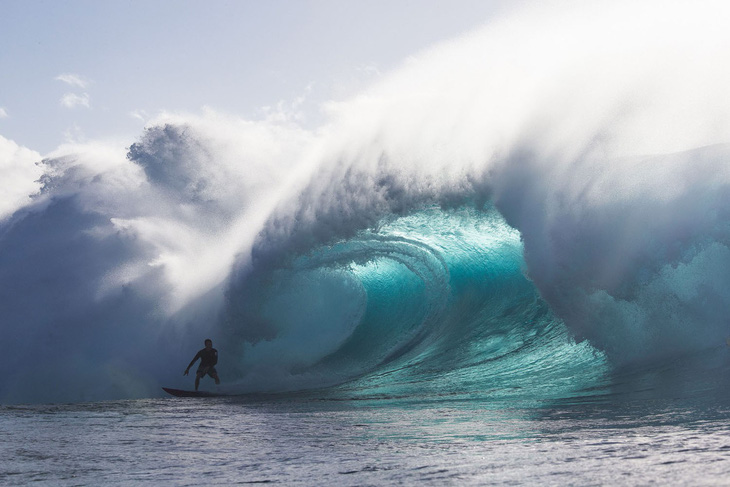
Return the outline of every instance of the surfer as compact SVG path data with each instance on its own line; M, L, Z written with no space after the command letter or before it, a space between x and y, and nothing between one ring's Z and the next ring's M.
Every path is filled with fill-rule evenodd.
M201 359L196 373L195 386L195 391L198 390L200 379L206 375L208 375L214 379L216 384L220 384L220 380L215 367L218 360L218 351L212 347L212 339L206 339L204 343L206 347L197 352L197 353L186 369L183 375L188 376L189 370L198 359Z

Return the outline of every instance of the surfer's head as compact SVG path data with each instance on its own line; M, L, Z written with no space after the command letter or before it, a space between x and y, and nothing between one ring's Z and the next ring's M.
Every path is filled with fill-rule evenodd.
M212 340L210 339L205 339L204 343L206 348L212 348Z

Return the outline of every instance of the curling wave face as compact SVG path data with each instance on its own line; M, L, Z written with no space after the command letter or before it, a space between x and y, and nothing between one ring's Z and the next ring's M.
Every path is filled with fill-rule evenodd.
M261 368L267 384L243 384L246 388L280 390L339 384L329 393L352 398L407 398L411 400L485 398L493 400L504 398L538 401L580 395L603 380L609 370L604 355L586 343L575 344L563 322L554 316L525 275L519 233L507 225L496 210L464 207L448 210L430 207L385 223L374 230L364 230L351 238L294 260L286 271L279 269L254 284L260 291L247 304L248 311L267 321L273 339L245 348L246 370ZM270 368L281 367L287 372L276 378ZM323 330L323 323L337 323L337 330ZM316 353L303 357L302 350Z

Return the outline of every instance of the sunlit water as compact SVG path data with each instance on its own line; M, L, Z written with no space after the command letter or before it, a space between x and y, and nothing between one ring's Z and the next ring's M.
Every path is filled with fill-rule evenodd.
M335 401L291 396L274 398L149 399L67 405L4 406L0 411L0 482L7 485L227 485L257 483L293 485L551 485L727 485L730 468L730 409L716 404L690 404L673 399L591 401L526 408L476 401L411 403L380 401Z

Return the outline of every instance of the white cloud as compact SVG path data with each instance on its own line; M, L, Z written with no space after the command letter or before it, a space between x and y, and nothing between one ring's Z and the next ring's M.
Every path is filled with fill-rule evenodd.
M70 127L66 129L63 133L64 138L67 143L74 144L82 143L87 139L83 131L78 125L75 124Z
M7 118L10 116L8 114L4 107L0 107L0 119Z
M21 146L12 141L0 136L0 172L3 176L0 180L0 220L7 218L20 208L30 203L32 195L37 194L40 189L40 183L37 182L44 170L36 163L41 160L41 154Z
M364 64L357 67L356 71L370 77L378 77L382 75L382 73L378 67L374 62L369 64Z
M148 113L144 110L139 109L141 110L135 110L129 113L130 117L145 122L150 118Z
M91 108L90 97L88 93L77 94L75 93L66 93L60 100L61 105L67 108L74 108L80 106L88 108Z
M65 73L56 77L55 80L61 81L71 86L77 87L83 89L84 89L89 85L90 81L84 77L76 74L70 73Z
M91 100L90 96L87 92L79 93L72 93L71 92L63 95L60 101L61 105L67 108L71 109L79 107L91 108ZM57 76L55 79L75 88L86 89L91 83L91 81L80 75L72 73L65 73Z

